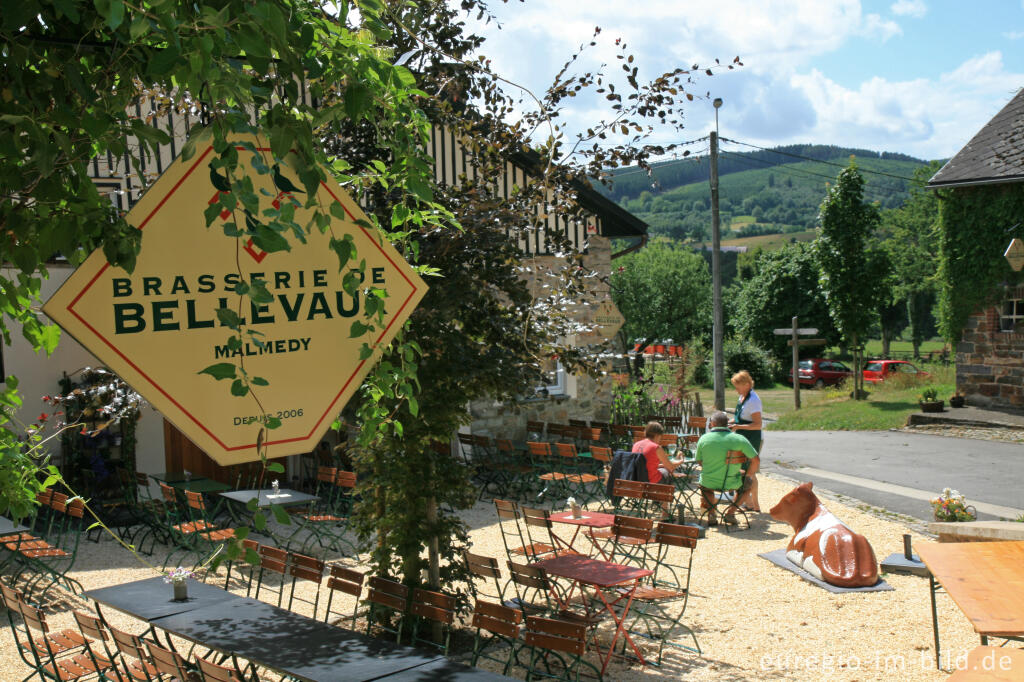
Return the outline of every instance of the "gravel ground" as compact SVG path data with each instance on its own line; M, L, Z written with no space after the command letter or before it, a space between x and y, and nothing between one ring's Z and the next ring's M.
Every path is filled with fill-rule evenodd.
M943 680L949 675L935 670L927 580L912 576L886 575L895 592L832 595L759 558L757 554L786 546L791 529L763 514L753 516L752 529L730 534L712 528L695 550L690 598L684 621L696 630L704 655L667 649L660 669L613 661L605 678L611 680L685 677L696 680ZM108 538L99 543L83 542L73 575L90 589L154 576L154 572ZM915 542L926 541L926 537L899 524L830 500L826 505L849 526L869 539L879 560L902 549L902 533L913 532ZM944 658L951 655L947 668L979 642L968 623L947 595L939 595L938 604ZM465 512L474 552L501 558L504 552L492 504L482 503ZM92 609L85 600L54 589L49 600L51 629L74 627L69 609ZM21 680L28 671L14 648L10 628L0 630L0 680ZM768 509L790 489L792 483L761 476L761 508ZM139 634L144 624L106 608L103 613L118 627ZM159 565L164 559L159 553L148 560ZM640 643L641 648L650 651L650 643ZM347 601L344 608L350 611L354 603ZM523 678L521 669L512 673ZM301 588L310 595L309 585Z
M960 438L964 438L1019 443L1024 443L1024 429L1006 428L969 427L937 424L928 424L903 427L901 431Z

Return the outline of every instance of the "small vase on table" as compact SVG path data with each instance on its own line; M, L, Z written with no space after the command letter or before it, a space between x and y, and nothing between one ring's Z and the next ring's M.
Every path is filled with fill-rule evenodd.
M179 566L169 573L164 575L164 582L173 586L173 599L176 601L186 601L188 598L188 591L187 578L194 578L194 573L186 568Z

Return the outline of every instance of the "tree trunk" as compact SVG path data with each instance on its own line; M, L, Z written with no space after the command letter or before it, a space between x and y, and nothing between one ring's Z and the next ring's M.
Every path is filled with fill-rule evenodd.
M883 327L882 330L881 343L882 341L882 356L888 358L890 353L891 334L888 330Z

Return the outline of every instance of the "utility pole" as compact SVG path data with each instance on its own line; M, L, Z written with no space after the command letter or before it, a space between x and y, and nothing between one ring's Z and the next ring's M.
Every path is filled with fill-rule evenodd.
M712 225L712 268L713 290L713 349L714 405L716 410L725 410L725 400L723 342L723 317L721 271L718 161L718 110L722 104L721 98L716 98L713 103L715 109L716 129L710 133L710 178Z

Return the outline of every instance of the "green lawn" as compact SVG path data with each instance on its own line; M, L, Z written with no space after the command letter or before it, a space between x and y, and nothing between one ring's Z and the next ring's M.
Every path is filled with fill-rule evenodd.
M933 351L938 352L942 350L945 345L944 341L940 339L935 339L922 342L920 353L925 354ZM865 351L868 357L882 357L882 346L881 341L877 339L869 340L865 345ZM913 345L911 341L895 340L890 343L890 352L911 353L913 350ZM838 355L839 349L834 347L826 350L824 357L832 357Z
M765 413L778 415L778 420L768 426L768 430L884 430L903 426L909 414L918 410L918 397L925 386L935 387L941 399L948 400L955 390L955 379L954 368L932 365L927 368L933 377L928 381L917 385L898 384L892 380L867 389L870 395L867 400L855 401L848 397L850 389L827 389L820 391L801 391L803 407L800 411L793 410L791 397L788 406L784 406L783 391L772 389L758 391L765 405ZM766 394L771 396L771 403L766 398ZM776 406L784 408L776 410Z

